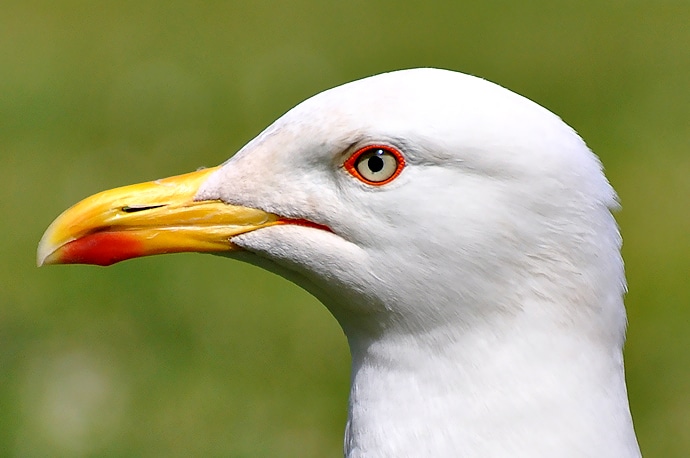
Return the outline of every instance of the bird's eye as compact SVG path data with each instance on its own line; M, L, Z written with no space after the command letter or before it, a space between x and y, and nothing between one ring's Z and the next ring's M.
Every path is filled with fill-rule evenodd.
M405 165L404 158L400 152L388 146L373 145L361 149L354 153L344 164L345 168L354 176L364 182L371 185L383 185L395 179L401 172Z

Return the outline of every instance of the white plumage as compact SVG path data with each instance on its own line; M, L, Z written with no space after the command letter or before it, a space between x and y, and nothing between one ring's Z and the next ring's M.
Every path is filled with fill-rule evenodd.
M194 199L223 201L329 227L332 232L304 225L280 224L234 236L231 241L245 250L230 254L283 275L316 295L338 319L348 339L354 363L344 450L347 457L636 457L640 455L628 407L622 355L626 323L623 299L625 284L619 233L611 211L617 206L616 195L601 171L600 163L574 131L549 111L522 97L482 79L444 70L416 69L380 75L337 87L311 98L288 112L203 182ZM386 145L402 153L405 165L398 177L380 187L360 181L343 166L349 156L367 145Z
M353 357L352 387L345 447L347 457L568 456L624 457L639 455L627 402L622 354L626 321L622 297L625 289L620 236L610 210L617 206L615 193L604 177L599 162L576 133L552 113L526 99L487 81L449 71L418 69L380 75L326 91L294 108L248 145L203 185L197 198L222 200L297 218L305 218L332 228L334 234L296 226L276 226L234 237L233 242L268 261L250 260L284 274L316 295L333 312L347 334ZM336 166L352 151L369 142L392 144L404 154L408 166L394 182L378 188L359 183Z

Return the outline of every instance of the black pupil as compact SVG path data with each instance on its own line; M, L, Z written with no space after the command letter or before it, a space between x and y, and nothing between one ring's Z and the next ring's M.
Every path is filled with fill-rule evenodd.
M379 155L383 153L379 151L374 155L370 157L367 161L367 165L371 172L375 173L379 172L383 169L384 163L383 159Z

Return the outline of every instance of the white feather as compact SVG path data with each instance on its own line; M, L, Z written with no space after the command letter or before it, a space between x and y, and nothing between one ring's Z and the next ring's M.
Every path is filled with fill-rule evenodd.
M196 198L222 200L328 225L334 233L298 226L275 226L235 237L232 241L253 253L248 260L283 274L316 295L339 320L351 347L353 366L345 451L347 457L640 457L628 405L622 355L626 322L623 298L625 287L620 235L610 210L617 207L616 195L603 174L598 160L574 131L548 110L491 82L450 71L417 68L376 76L328 90L296 106L240 151L203 185ZM400 176L386 186L372 187L357 181L341 165L359 147L371 143L388 143L401 151L408 163Z

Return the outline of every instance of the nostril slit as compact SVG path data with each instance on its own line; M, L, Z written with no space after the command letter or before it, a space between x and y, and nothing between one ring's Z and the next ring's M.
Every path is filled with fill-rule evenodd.
M121 208L121 212L122 211L126 213L132 213L159 208L165 206L164 204L159 204L161 205L143 205L125 206Z

